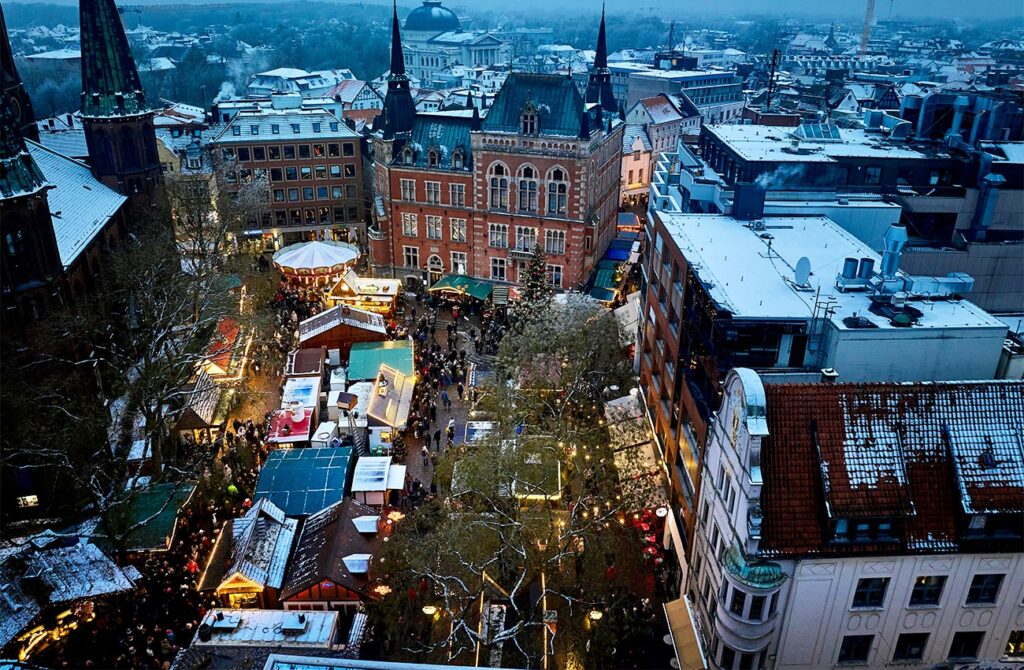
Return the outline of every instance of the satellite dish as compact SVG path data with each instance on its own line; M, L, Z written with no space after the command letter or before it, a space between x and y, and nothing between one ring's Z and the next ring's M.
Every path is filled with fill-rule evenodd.
M808 283L811 267L810 261L808 257L804 256L799 259L796 265L795 272L795 284L798 286L806 286Z

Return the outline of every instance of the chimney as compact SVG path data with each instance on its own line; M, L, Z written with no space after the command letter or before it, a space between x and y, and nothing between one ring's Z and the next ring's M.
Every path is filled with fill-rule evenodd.
M823 384L833 384L837 382L839 375L838 371L833 368L825 368L821 370L821 378L820 382Z
M857 259L847 257L844 261L842 272L842 277L848 279L854 279L857 275Z
M891 278L895 276L899 268L900 256L908 238L906 227L900 224L892 224L884 236L884 249L881 264L880 272L883 278Z
M66 118L68 127L73 129L74 127L74 118L72 114L71 113L67 113Z
M872 277L874 269L874 259L868 258L861 258L857 275L858 279L868 280Z

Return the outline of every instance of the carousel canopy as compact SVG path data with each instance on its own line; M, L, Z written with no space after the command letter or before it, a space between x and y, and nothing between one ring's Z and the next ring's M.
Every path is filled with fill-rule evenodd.
M273 257L274 264L278 269L287 274L312 275L332 274L341 272L360 256L357 247L348 243L332 241L311 241L288 246L275 253Z

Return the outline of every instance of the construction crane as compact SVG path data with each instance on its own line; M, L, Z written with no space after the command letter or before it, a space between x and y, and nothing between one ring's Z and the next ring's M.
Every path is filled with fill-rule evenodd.
M861 38L860 51L861 54L865 54L868 49L868 45L871 33L872 23L874 16L875 0L867 0L864 25Z

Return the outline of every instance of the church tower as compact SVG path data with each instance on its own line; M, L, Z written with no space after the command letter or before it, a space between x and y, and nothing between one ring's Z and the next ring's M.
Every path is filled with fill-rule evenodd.
M388 86L382 112L374 122L374 131L380 131L384 140L393 140L396 136L411 131L415 115L415 105L411 95L409 78L406 73L396 4L393 9L393 19L390 62L390 72L388 78Z
M0 67L3 71L4 84L0 93L0 101L5 109L11 110L15 124L19 127L22 137L37 142L39 138L30 99L16 69L5 21L2 6L0 7L0 50Z
M154 114L147 104L135 63L130 52L127 38L113 0L80 0L82 87L81 113L93 172L100 181L126 196L135 204L153 205L161 189L162 179L152 118Z
M589 75L588 83L585 94L585 103L599 103L603 111L609 113L609 118L619 112L618 104L615 100L611 82L611 74L608 68L605 20L605 13L603 5L596 50L594 65Z
M28 151L23 133L26 126L35 132L31 109L10 55L11 49L5 24L0 12L0 56L4 57L0 71L0 91L4 95L0 111L0 331L17 332L26 321L37 318L45 311L60 304L59 284L62 271L62 266L54 233L46 192L49 187L44 176Z

